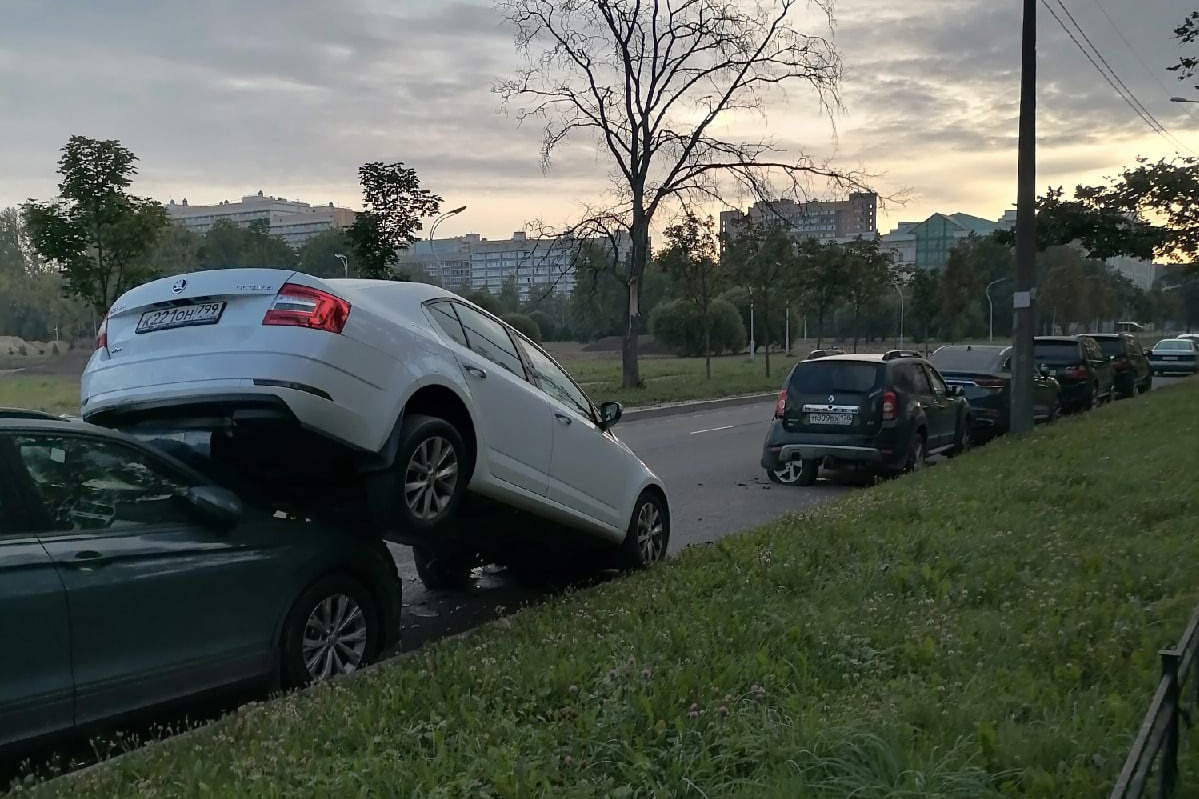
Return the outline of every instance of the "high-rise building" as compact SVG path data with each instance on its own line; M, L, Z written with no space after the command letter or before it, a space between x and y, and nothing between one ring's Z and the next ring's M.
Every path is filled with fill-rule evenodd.
M507 280L514 279L522 301L539 293L569 294L577 283L576 266L590 245L611 250L612 244L608 239L586 239L566 237L532 237L518 230L509 239L491 240L472 233L456 237L415 242L400 254L400 263L424 269L429 276L449 290L486 290L497 295ZM615 246L618 257L626 257L631 246L631 239L625 234L617 237Z
M313 206L305 202L264 195L260 190L256 195L245 195L237 202L223 201L214 205L189 205L187 199L178 204L172 199L166 207L169 216L174 222L200 234L207 233L217 220L226 220L241 227L248 227L252 222L261 221L267 223L271 235L279 237L296 249L314 235L329 229L350 227L356 214L350 209L335 207L332 202L325 206Z
M789 226L797 238L812 238L820 240L850 240L858 237L871 238L877 235L877 194L872 192L850 193L847 200L800 203L787 199L755 203L745 212L738 210L722 211L719 216L719 228L722 235L735 233L736 225L747 217L757 223L774 220L782 221Z

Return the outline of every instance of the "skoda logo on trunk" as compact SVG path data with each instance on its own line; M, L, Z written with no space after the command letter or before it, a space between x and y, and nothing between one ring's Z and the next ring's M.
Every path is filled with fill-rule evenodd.
M187 279L180 279L175 282L171 287L171 291L176 294L181 293L186 289L187 283Z

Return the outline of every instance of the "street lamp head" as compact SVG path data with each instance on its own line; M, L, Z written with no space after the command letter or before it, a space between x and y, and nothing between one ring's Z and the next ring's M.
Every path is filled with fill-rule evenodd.
M460 213L466 210L467 206L463 205L452 210L447 213L447 215L455 215Z
M1184 103L1197 102L1187 98L1174 96L1176 97L1170 97L1170 101L1176 103Z
M346 255L339 253L335 253L334 256L336 258L343 259L347 257Z

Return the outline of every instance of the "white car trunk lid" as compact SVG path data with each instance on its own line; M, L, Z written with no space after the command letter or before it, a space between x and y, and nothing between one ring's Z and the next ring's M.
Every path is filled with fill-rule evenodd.
M191 353L234 350L259 328L279 289L296 273L292 270L239 268L224 270L212 270L163 278L132 289L115 303L107 318L107 350L113 359L182 355Z

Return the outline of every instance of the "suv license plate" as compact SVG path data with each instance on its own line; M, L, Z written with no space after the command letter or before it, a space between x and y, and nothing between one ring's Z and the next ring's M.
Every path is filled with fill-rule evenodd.
M215 324L219 321L225 307L225 302L213 302L149 311L142 315L135 330L137 334L188 326Z
M808 415L808 420L810 424L847 425L852 424L853 418L853 414L827 413L812 413Z
M1179 358L1175 356L1165 356L1164 355L1163 360L1170 361L1175 361L1179 360Z

